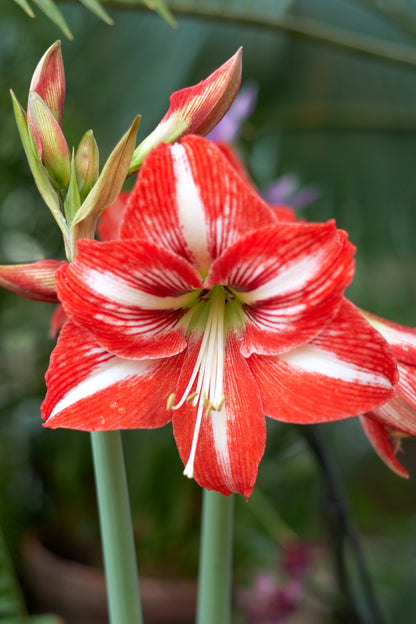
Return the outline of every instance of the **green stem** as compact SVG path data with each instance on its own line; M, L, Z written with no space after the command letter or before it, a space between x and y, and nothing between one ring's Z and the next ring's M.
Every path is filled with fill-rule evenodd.
M233 496L226 497L217 492L204 490L203 497L200 558L199 569L199 582L196 624L229 624L231 620L232 557L233 547L233 513L234 503Z
M120 431L109 431L91 433L97 494L107 590L107 596L109 612L109 620L111 624L142 624L142 619L135 550L121 438Z

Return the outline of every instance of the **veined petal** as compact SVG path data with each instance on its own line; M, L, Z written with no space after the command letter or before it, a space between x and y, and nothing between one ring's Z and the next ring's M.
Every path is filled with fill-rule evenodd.
M325 224L283 223L250 233L236 242L215 261L205 282L207 289L218 283L229 286L235 291L237 299L241 302L246 321L245 335L241 347L243 355L247 357L253 353L274 355L286 351L310 340L335 314L339 306L342 293L352 279L354 265L352 256L354 248L348 241L344 232L337 229L332 221Z
M255 482L259 462L264 452L266 430L259 390L245 360L240 354L237 340L232 334L228 334L225 347L224 390L225 401L220 410L211 409L208 414L203 414L199 431L194 462L194 477L200 486L218 491L225 495L235 492L242 493L246 498L250 495ZM173 429L179 452L185 465L188 461L194 437L198 406L186 403L173 413ZM189 339L189 345L178 383L176 396L181 396L188 383L198 355L201 340L194 336ZM195 390L196 384L191 390Z
M129 360L112 355L98 345L87 331L68 321L60 333L56 347L51 355L50 364L46 377L48 391L42 407L42 416L46 421L45 426L52 428L60 427L91 431L138 428L153 428L162 426L171 420L171 413L165 409L168 396L177 379L177 372L182 360L182 356L160 360Z
M220 142L216 141L216 144L228 161L234 168L239 175L243 179L254 188L254 184L249 175L244 165L240 159L235 149L228 143L221 141ZM293 222L297 220L297 216L295 210L287 205L282 204L284 203L275 204L268 202L273 211L277 222ZM211 137L211 134L210 136L210 140L216 140Z
M153 150L144 163L135 186L128 201L121 228L121 238L145 238L169 249L187 259L203 274L207 273L211 262L238 238L248 232L276 222L272 209L241 179L216 146L201 137L191 136L185 138L180 144L159 146Z
M398 363L399 376L399 380L394 389L395 390L393 398L386 403L377 408L372 410L372 414L381 422L386 426L393 430L402 431L412 436L416 436L416 366L404 365Z
M253 355L247 360L260 389L265 413L280 421L308 424L334 420L363 413L389 400L393 393L392 385L397 379L395 360L388 345L382 338L362 317L352 304L345 299L337 315L325 329L307 344L276 357Z
M55 274L58 268L66 264L67 262L51 260L44 260L27 264L13 265L4 265L0 266L0 286L11 292L30 299L54 303L58 303L59 300L56 292L55 279Z
M362 427L367 437L375 451L388 467L397 474L408 479L408 473L404 467L399 463L395 455L398 446L392 443L393 437L389 433L385 426L369 417L361 416L359 419Z
M186 347L183 329L177 325L187 311L193 290L202 287L201 280L192 267L184 260L171 252L146 241L135 240L106 242L89 241L85 240L78 243L78 255L74 261L57 274L57 290L68 316L79 325L90 331L96 341L107 350L122 357L141 358L167 357L178 353Z
M254 184L249 175L244 165L240 159L235 149L228 143L221 141L220 142L216 141L215 143L217 147L222 153L240 176L244 180L254 187Z
M398 360L409 364L416 365L416 328L411 328L395 323L386 320L365 311L360 310L363 315L368 321L387 341L390 345L394 354Z
M118 240L120 237L120 228L123 215L130 193L122 191L118 196L114 203L107 207L100 216L97 223L97 235L101 241L105 241Z

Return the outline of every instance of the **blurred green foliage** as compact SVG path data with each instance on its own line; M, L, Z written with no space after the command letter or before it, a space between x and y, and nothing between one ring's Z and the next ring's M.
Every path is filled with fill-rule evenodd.
M348 294L356 304L391 319L415 326L416 282L415 278L416 180L414 169L416 150L416 71L287 36L281 31L178 16L176 31L150 11L111 10L116 25L109 27L78 5L61 6L76 39L62 42L68 87L63 131L76 146L86 129L93 128L103 160L137 113L143 114L138 139L143 139L166 111L170 92L202 79L244 45L243 82L256 82L260 88L257 110L244 125L238 148L260 190L287 171L297 174L302 184L318 185L321 197L300 216L313 220L335 218L357 247L357 276ZM16 562L22 536L29 531L41 531L52 545L64 536L67 551L75 544L95 562L99 559L98 532L88 434L68 431L50 431L42 428L38 409L45 392L43 377L54 342L46 337L52 306L24 300L0 291L0 523ZM416 612L414 543L416 532L414 481L404 482L387 470L374 455L355 421L324 426L325 439L361 530L376 588L389 621L413 624ZM19 139L11 108L9 87L24 104L33 68L47 47L60 35L55 26L41 14L31 21L14 2L0 6L0 263L10 263L64 256L59 232L35 190ZM253 498L247 503L238 500L236 536L236 581L247 583L256 568L279 566L279 540L296 533L301 539L319 542L327 537L322 483L316 465L297 429L270 422L268 444ZM181 476L182 467L168 427L160 431L127 432L124 437L140 571L151 574L196 576L200 496L198 486ZM292 15L402 45L415 46L414 22L388 10L391 3L338 0L297 1L286 4ZM415 444L409 440L403 461L415 478L416 472Z

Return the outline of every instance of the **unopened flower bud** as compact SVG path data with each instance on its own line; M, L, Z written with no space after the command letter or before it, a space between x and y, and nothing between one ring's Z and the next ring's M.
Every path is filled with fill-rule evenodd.
M0 266L0 286L11 292L30 299L38 300L48 302L57 303L59 300L56 293L55 280L55 274L58 268L66 263L65 262L53 260L44 260L28 264L14 265L4 265Z
M64 68L61 50L61 44L58 40L47 50L39 62L33 75L30 86L30 91L35 91L44 101L61 127L62 125L65 95L65 81Z
M195 134L206 135L220 121L231 105L238 91L241 81L242 59L242 48L232 57L206 79L195 85L173 93L170 98L170 105L168 111L155 129L135 150L130 168L130 172L136 171L149 151L161 142L171 143L187 134Z
M84 199L94 185L98 178L99 174L99 151L92 130L88 130L84 135L81 140L75 155L75 168L78 186L81 198Z
M42 98L35 92L30 92L27 117L28 127L35 144L39 159L47 169L51 177L58 188L66 188L68 184L70 175L70 153L63 133L56 119Z

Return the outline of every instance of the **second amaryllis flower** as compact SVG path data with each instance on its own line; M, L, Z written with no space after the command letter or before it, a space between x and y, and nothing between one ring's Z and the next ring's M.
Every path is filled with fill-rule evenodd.
M57 291L70 319L62 330L47 373L48 393L42 409L47 426L95 430L162 426L171 420L179 452L185 464L185 475L195 478L201 486L227 494L238 491L249 497L265 447L265 415L288 422L307 423L331 420L362 413L390 399L397 369L388 344L342 296L353 275L353 247L334 223L314 224L280 222L275 212L242 180L216 147L204 139L190 135L179 144L158 146L146 159L123 216L119 240L111 242L80 241L76 260L57 272Z

